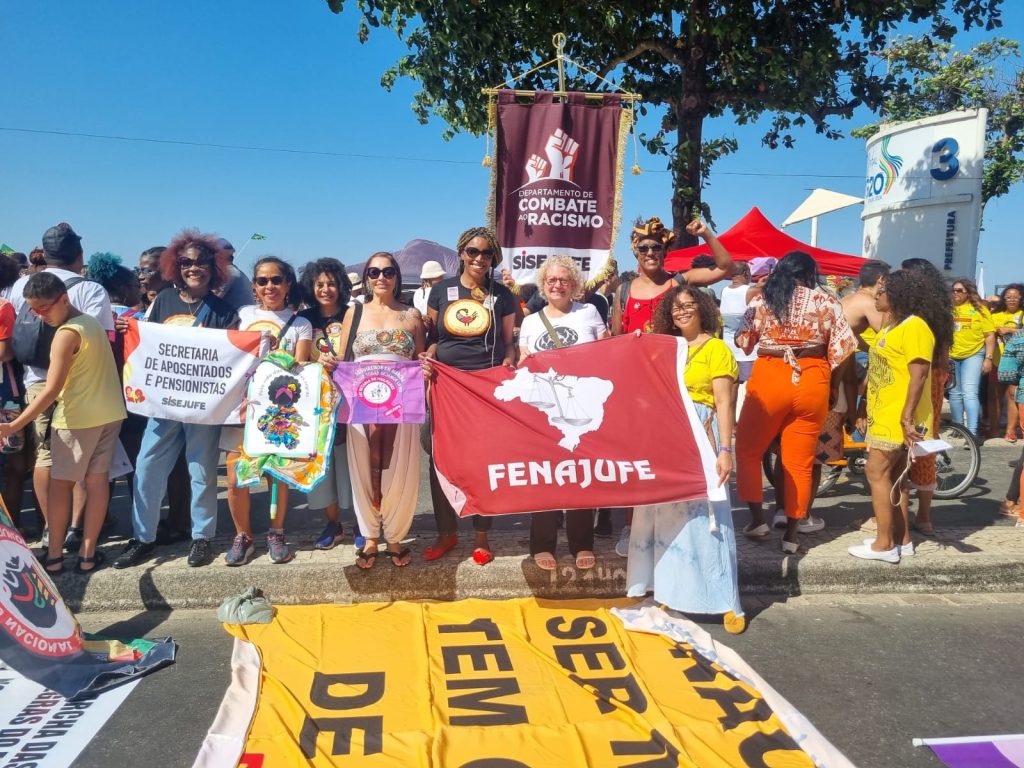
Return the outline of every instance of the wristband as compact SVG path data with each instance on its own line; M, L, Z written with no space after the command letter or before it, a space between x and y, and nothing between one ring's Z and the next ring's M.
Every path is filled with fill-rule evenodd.
M732 453L733 451L732 447L728 446L720 446L720 452Z

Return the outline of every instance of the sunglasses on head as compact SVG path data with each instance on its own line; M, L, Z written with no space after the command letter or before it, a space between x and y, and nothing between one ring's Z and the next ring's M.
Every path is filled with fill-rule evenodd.
M382 276L386 279L390 280L395 278L397 274L396 268L392 266L390 266L383 268L373 267L367 268L367 276L374 281Z
M201 257L197 259L192 259L184 257L178 259L178 266L181 270L198 267L201 268L209 267L212 263L212 259L208 257Z
M270 284L275 286L279 286L283 284L285 280L283 276L279 275L269 277L265 276L256 277L254 281L257 286L264 287Z
M483 258L487 260L493 260L495 253L493 249L484 249L482 250L474 247L467 246L462 249L463 251L470 259Z

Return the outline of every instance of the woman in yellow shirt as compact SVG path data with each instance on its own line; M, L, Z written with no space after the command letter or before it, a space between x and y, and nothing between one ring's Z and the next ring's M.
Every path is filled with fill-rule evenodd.
M869 450L866 468L877 525L877 537L848 549L849 553L857 558L894 563L914 553L909 530L907 464L910 446L930 435L933 419L931 392L931 367L936 345L944 348L952 334L950 319L935 294L927 290L927 278L916 272L900 270L889 275L877 295L876 306L881 311L889 313L890 323L879 332L876 342L869 351L868 382L866 409L859 414L858 428L863 429L866 420L866 440Z
M979 388L982 376L988 374L993 368L995 349L995 327L991 315L978 293L974 282L965 278L957 278L952 287L954 334L950 356L953 362L955 382L948 395L952 418L955 423L964 424L964 416L966 412L966 427L980 441L978 429L980 414Z
M629 542L627 573L627 595L642 596L653 591L655 600L683 613L724 614L725 630L736 634L746 627L739 596L735 535L729 498L715 503L705 499L637 507L634 511ZM733 431L733 385L738 376L738 365L726 343L714 335L718 329L718 313L713 299L696 288L683 286L670 289L653 313L653 332L681 337L688 350L684 381L700 420L705 424L718 457L716 465L720 485L727 483L733 468L731 438Z
M1006 340L1024 326L1024 310L1021 305L1024 294L1024 285L1015 283L1009 285L1002 291L997 309L992 315L998 345L994 361L994 366L989 382L989 412L990 436L997 436L1000 418L1000 412L1004 407L1007 415L1005 438L1008 442L1017 443L1019 422L1016 404L1016 385L999 383L995 373Z

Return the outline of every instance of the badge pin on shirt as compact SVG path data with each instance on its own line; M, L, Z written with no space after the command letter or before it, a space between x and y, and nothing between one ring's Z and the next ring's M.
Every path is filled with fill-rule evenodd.
M454 301L458 300L459 296L458 286L451 286L447 288L447 301Z

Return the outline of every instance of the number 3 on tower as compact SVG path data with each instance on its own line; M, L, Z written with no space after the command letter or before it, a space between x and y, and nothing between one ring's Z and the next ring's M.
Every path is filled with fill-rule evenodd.
M939 154L936 160L937 166L930 169L931 176L936 180L945 181L954 177L959 172L959 162L956 156L959 150L958 142L952 138L944 138L933 144L932 155Z

